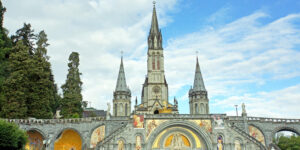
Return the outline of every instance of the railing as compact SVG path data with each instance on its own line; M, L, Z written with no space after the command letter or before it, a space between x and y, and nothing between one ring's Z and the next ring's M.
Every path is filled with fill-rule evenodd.
M300 119L291 119L275 118L270 118L254 117L247 117L247 120L250 121L255 121L266 122L281 123L300 123Z
M120 127L115 130L106 137L101 141L97 144L97 147L104 145L106 143L113 138L114 138L114 136L118 134L124 130L127 125L127 123L124 124Z
M272 143L268 146L271 148L274 148L274 150L281 150L276 144Z
M14 123L19 124L48 124L65 123L76 123L89 122L100 121L104 121L105 119L105 117L91 117L87 118L79 118L63 119L33 119L35 118L29 119L1 119L3 120Z
M234 129L234 130L242 135L248 139L253 142L260 147L261 150L267 150L267 149L263 144L253 137L251 136L247 133L242 130L236 126L235 127L234 123L231 123L232 129Z
M272 118L256 117L247 117L247 120L250 121L268 122L279 123L300 123L300 119L293 119L277 118ZM229 120L232 121L241 121L245 119L241 116L228 116Z

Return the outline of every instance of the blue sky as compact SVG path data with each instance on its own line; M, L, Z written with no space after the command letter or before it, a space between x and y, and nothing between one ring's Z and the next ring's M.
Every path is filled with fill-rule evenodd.
M188 91L193 82L196 60L196 50L198 54L201 69L210 100L210 113L226 113L231 116L235 114L234 104L239 105L239 113L241 104L245 102L247 111L250 116L277 117L299 118L300 84L300 1L291 0L167 0L157 0L157 6L158 20L163 34L165 58L165 68L166 78L169 85L170 103L175 95L178 100L180 113L189 113L188 100ZM50 44L48 52L54 73L56 82L60 85L64 83L67 72L67 57L73 51L79 51L81 62L80 69L82 73L84 100L91 101L92 106L101 109L106 109L106 102L112 102L112 94L116 84L118 69L120 61L120 51L124 51L124 61L127 83L132 92L133 101L137 95L139 101L146 70L147 35L149 30L152 12L152 0L146 0L58 0L54 0L50 2L46 0L28 0L24 1L12 0L3 0L6 10L4 25L12 34L26 22L31 23L35 31L45 30L49 37Z

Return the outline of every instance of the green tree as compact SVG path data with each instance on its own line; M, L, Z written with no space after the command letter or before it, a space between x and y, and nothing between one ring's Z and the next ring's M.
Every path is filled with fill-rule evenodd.
M24 149L24 147L27 141L27 136L26 132L20 129L19 128L16 124L5 122L7 121L1 120L0 121L0 149L12 150L20 150Z
M281 150L299 150L300 148L300 136L294 136L294 135L290 137L282 136L280 137L277 145L279 146Z
M82 105L82 97L81 93L82 87L82 83L80 77L81 73L79 71L79 54L76 52L72 52L69 57L69 61L68 66L69 67L66 82L62 87L63 93L63 97L61 103L61 114L62 114L64 118L81 117L82 115L83 110Z
M29 71L30 85L30 91L28 94L30 98L27 100L27 104L28 110L27 114L29 117L40 118L52 118L53 114L51 107L51 104L55 102L55 86L52 74L50 62L48 61L49 57L47 55L47 46L50 45L46 42L48 41L46 33L42 30L38 35L37 41L36 43L37 47L38 48L34 49L34 54L32 58L32 67Z
M34 53L34 40L36 40L36 34L35 36L34 31L35 30L31 29L31 25L29 24L24 23L23 27L20 29L16 31L16 35L13 35L11 38L13 43L15 44L19 41L22 41L24 45L28 47L29 48L28 51L30 55L33 55Z
M2 116L6 118L26 118L27 116L27 108L26 104L28 99L30 98L28 94L29 93L30 81L28 74L32 66L32 59L31 61L30 56L28 53L28 47L24 46L22 42L18 42L16 46L13 47L12 52L9 58L9 65L10 75L5 81L3 85L3 91L5 98L5 105L3 105L2 110Z
M9 75L8 66L8 61L9 55L12 45L11 41L7 35L8 31L3 27L3 20L4 14L6 10L4 6L3 8L2 2L0 0L0 22L1 20L0 29L0 112L1 112L4 100L3 85L4 82Z

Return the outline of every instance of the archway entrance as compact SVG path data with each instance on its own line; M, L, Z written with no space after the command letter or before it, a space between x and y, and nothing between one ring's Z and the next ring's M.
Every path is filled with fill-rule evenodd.
M54 144L54 150L81 150L82 148L82 141L80 135L75 131L71 129L66 129L58 136Z
M300 141L300 139L299 132L298 134L295 130L287 128L283 128L279 130L274 134L273 140L272 138L272 143L274 144L281 149L292 149L296 146L300 146L300 143L297 141Z
M42 150L44 147L43 143L44 139L43 135L39 132L35 130L29 130L28 132L27 130L28 139L27 144L26 142L25 149L28 150Z
M203 149L208 150L212 150L212 143L207 132L194 123L189 121L175 121L157 120L153 120L149 121L149 119L146 124L147 124L146 129L148 132L146 137L147 145L147 149L151 149L155 150L162 149L171 149L175 150L179 149L190 150L201 150Z
M154 113L155 114L159 114L159 110L155 110Z

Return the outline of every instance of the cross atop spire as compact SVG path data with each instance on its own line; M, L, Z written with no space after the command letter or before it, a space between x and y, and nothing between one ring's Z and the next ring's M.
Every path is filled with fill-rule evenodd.
M198 60L198 56L197 55L196 62L197 60L196 64L196 68L194 82L193 91L206 91L202 75L199 64Z

